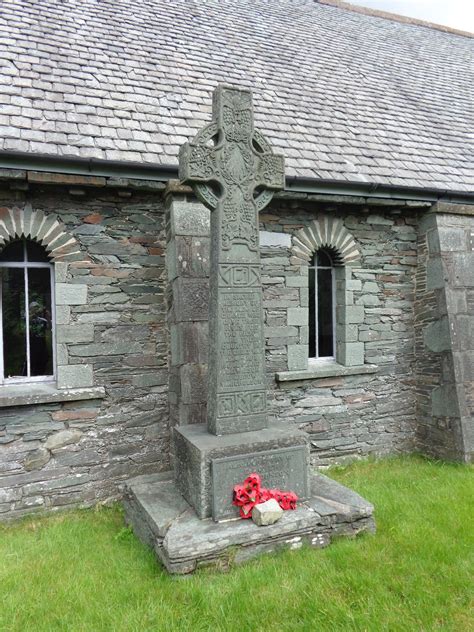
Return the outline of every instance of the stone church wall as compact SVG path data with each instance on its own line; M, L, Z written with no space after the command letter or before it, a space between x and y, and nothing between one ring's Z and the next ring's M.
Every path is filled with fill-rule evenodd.
M312 450L312 462L316 465L324 465L367 454L387 454L413 450L415 442L414 349L413 322L414 276L417 261L416 244L417 213L404 208L380 209L305 207L295 203L289 206L283 205L261 216L263 231L291 235L314 220L322 220L328 216L341 218L344 226L353 236L360 250L361 259L351 270L350 300L356 308L364 307L357 328L357 341L363 344L364 362L377 366L375 373L344 375L323 378L275 382L275 372L289 370L287 348L298 343L298 336L306 336L305 326L298 328L295 309L307 307L307 287L296 287L299 262L293 260L291 248L275 245L262 247L262 261L264 272L264 306L266 313L267 359L268 378L272 391L270 398L272 416L295 424L309 434Z
M17 517L31 511L95 502L117 497L117 483L132 476L169 468L168 445L168 379L167 360L168 338L166 320L165 290L166 286L164 209L160 193L134 193L100 190L43 187L29 192L5 190L0 192L0 206L2 210L31 204L31 209L56 214L68 233L75 237L86 256L86 262L72 262L61 269L62 281L70 286L73 305L57 311L58 323L67 315L69 325L59 325L58 354L68 359L69 372L73 380L81 376L81 367L92 366L93 386L105 388L105 398L21 406L0 407L0 517Z
M294 424L308 432L311 441L313 464L322 465L371 453L382 454L414 450L415 442L414 341L413 320L414 278L417 260L417 212L408 208L370 209L293 204L274 201L270 209L261 214L261 246L268 388L271 418L290 424ZM346 229L351 232L360 249L362 259L353 269L349 295L355 311L364 315L357 325L356 341L362 345L365 362L377 366L370 374L352 374L333 377L280 382L275 379L276 373L289 371L293 365L287 351L307 342L308 331L307 322L308 294L307 277L301 277L301 261L296 259L292 250L292 238L302 228L329 215L341 218ZM200 423L205 420L206 384L206 347L207 313L206 296L209 255L208 230L208 211L200 205L181 198L170 205L171 243L168 260L169 274L174 279L171 301L176 305L171 314L171 352L172 376L170 387L174 410L173 423ZM182 310L175 307L182 304L193 305L182 322Z
M30 189L0 189L0 217L14 206L57 216L67 234L75 238L84 257L58 267L58 279L74 300L57 310L58 358L79 386L85 369L91 366L95 398L24 405L0 405L0 520L35 511L92 503L117 497L119 481L141 474L170 469L169 426L206 421L209 239L209 212L198 202L172 190L165 204L160 192L37 185ZM325 465L371 454L406 452L418 448L438 456L457 457L450 429L455 420L432 414L432 396L444 374L457 377L449 382L464 408L458 413L461 420L472 410L472 380L466 343L455 343L447 331L447 349L427 349L444 343L443 332L435 329L443 324L448 305L459 340L469 340L469 312L472 308L472 283L468 271L469 234L465 217L424 215L409 205L358 206L276 199L260 218L264 318L269 412L271 419L302 428L310 435L313 465ZM328 220L338 218L358 248L358 257L336 283L344 279L344 310L352 319L345 335L357 352L357 363L349 361L342 374L326 376L297 372L307 340L308 282L295 248L295 237L303 229ZM440 259L451 282L451 289L435 286ZM464 240L457 250L451 242L463 232ZM421 422L417 432L417 413Z

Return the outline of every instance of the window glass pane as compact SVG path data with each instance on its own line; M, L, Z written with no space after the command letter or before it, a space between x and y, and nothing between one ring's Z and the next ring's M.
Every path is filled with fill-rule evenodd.
M31 376L53 375L52 349L52 323L51 300L51 273L50 268L30 268L28 272L28 284L30 343L30 364Z
M332 281L332 269L318 269L317 274L318 314L317 312L318 324L318 357L324 357L333 356L333 304Z
M41 245L35 242L28 240L27 242L26 240L27 260L30 262L50 262L45 248Z
M327 267L332 265L331 257L329 255L326 251L322 250L318 250L317 253L317 265L320 266Z
M4 248L0 254L0 261L19 262L24 260L24 241L14 241L4 247Z
M24 269L4 268L0 270L2 277L2 302L4 373L4 378L26 376L27 370L26 333L25 298L25 286Z
M309 294L309 357L312 358L316 357L316 328L315 313L316 309L315 302L316 298L315 289L315 268L308 268Z

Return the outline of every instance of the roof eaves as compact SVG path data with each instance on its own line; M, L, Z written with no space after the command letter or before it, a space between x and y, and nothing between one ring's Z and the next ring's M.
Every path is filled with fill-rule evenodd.
M165 182L178 179L178 165L147 165L132 162L79 158L61 157L18 152L0 152L0 169L30 171L81 175ZM360 196L390 199L428 201L443 201L464 204L474 204L474 190L451 190L443 188L420 186L405 186L383 183L322 178L294 176L286 176L285 192L347 196Z

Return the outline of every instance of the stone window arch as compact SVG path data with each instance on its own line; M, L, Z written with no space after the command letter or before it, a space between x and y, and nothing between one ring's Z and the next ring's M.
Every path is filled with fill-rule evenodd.
M301 301L300 308L288 308L288 325L299 327L299 345L288 345L288 370L303 370L322 361L331 361L344 366L358 366L364 364L364 343L359 341L359 325L364 321L364 307L353 304L353 269L360 264L360 250L354 237L345 227L340 219L327 216L322 216L296 232L292 238L292 265L299 265L299 272L302 277L306 277L306 281L301 280L300 286L307 289L307 298ZM309 273L318 252L330 253L331 263L333 268L334 334L334 356L316 358L310 351L310 317L309 296L315 293L315 287L310 288L309 283L315 283L315 275Z
M73 285L67 282L69 266L76 265L89 261L87 254L82 251L76 238L69 233L65 225L53 214L48 214L27 204L21 208L0 208L0 254L14 243L31 244L31 248L44 253L43 265L52 271L51 296L51 310L55 315L55 327L52 333L53 345L53 365L56 369L50 372L46 377L54 381L54 387L60 390L88 388L93 386L93 365L71 363L67 351L67 345L77 338L77 326L71 320L71 306L87 304L87 285L78 283ZM83 327L81 342L93 342L93 331ZM6 383L0 387L0 399L9 397L8 390L11 385ZM34 387L34 380L30 380L29 391ZM32 373L30 369L26 378L31 377Z
M68 233L65 226L53 215L48 215L40 210L34 210L28 205L23 208L0 208L0 251L12 240L25 238L33 240L43 246L52 262L66 262L84 260L85 258L76 239Z

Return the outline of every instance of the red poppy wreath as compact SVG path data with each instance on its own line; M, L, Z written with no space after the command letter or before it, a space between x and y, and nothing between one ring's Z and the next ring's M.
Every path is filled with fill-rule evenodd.
M233 505L239 507L240 517L244 519L251 518L253 507L270 499L275 499L283 510L291 510L296 509L297 495L293 492L282 491L277 489L268 489L261 486L261 477L256 473L252 473L240 484L236 484L233 488Z

